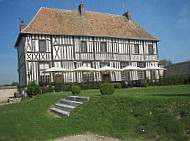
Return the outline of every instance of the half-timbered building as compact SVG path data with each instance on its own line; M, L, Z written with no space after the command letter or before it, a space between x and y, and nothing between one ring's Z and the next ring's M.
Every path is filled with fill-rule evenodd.
M15 47L18 51L18 63L19 83L20 91L24 90L29 82L35 80L38 84L45 83L49 83L52 79L51 75L42 73L46 69L53 67L62 67L68 69L74 69L84 65L90 66L97 69L106 65L121 69L122 68L128 65L138 66L139 67L158 66L158 52L157 45L158 39L152 36L136 23L131 17L130 12L127 12L122 15L117 15L88 11L84 10L84 4L80 4L78 10L65 10L45 8L44 7L40 8L36 15L29 24L25 27L23 22L21 22L19 35L15 44ZM155 78L159 78L158 71L149 71L143 72L134 71L132 72L117 72L111 73L111 81L128 81L130 76L132 80L141 80L146 78L150 78L153 74ZM82 77L82 73L78 72L63 73L64 81L67 82L76 82L76 80L80 83L83 76L85 80L85 73ZM102 81L101 73L93 73L94 81Z

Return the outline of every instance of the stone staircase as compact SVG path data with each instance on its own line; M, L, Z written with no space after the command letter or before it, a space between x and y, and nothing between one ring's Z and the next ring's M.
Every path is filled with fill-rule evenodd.
M59 116L69 116L70 113L78 106L82 104L90 99L89 97L85 97L73 96L68 96L63 100L62 100L58 103L55 104L54 107L49 109L50 111L51 112Z

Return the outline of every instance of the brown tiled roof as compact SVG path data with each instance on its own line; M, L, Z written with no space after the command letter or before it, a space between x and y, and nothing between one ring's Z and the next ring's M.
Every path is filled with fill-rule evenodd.
M111 37L122 38L139 39L152 40L159 40L152 36L132 20L127 20L126 16L122 16L110 14L87 11L86 10L84 16L81 16L78 10L64 10L45 8L40 8L40 9L34 18L31 22L26 28L21 31L21 33L36 33L51 34L72 35L76 35L97 36Z

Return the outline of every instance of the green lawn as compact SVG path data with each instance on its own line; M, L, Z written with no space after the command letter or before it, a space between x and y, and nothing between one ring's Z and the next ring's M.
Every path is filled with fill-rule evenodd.
M91 100L75 109L73 113L68 117L59 118L49 114L48 112L48 108L57 101L67 95L71 95L70 92L40 95L32 99L26 99L20 103L2 106L0 108L0 141L3 140L7 141L16 140L28 141L33 140L46 140L73 134L82 134L88 132L104 135L126 140L130 139L131 140L135 139L144 140L150 139L165 140L190 140L190 85L184 86L175 86L155 87L141 88L121 89L115 90L114 94L110 96L101 96L99 90L94 90L82 91L81 96L90 96Z

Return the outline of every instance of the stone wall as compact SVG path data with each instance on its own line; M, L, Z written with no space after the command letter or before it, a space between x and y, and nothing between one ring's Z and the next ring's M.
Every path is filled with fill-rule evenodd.
M183 75L189 77L190 75L190 61L186 61L186 62L177 63L170 65L167 66L167 69L164 74L165 76L176 75Z
M14 97L14 93L17 92L17 87L0 87L0 103L3 102L7 102L9 97Z

